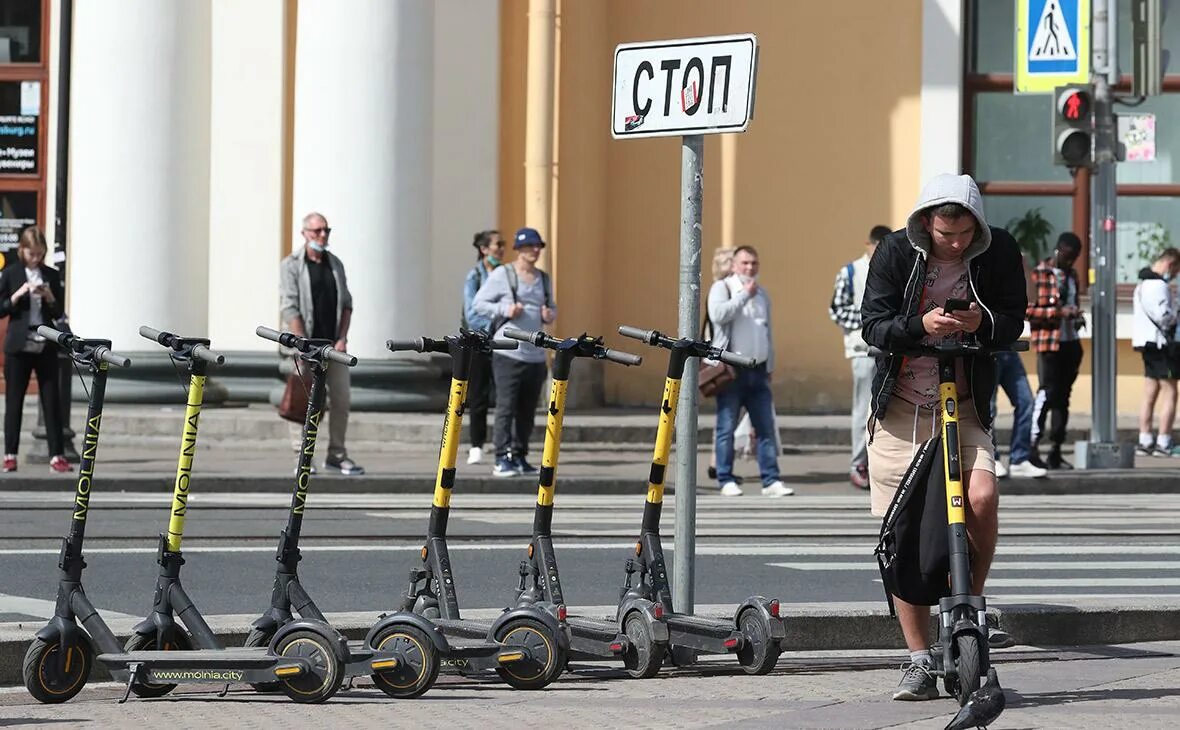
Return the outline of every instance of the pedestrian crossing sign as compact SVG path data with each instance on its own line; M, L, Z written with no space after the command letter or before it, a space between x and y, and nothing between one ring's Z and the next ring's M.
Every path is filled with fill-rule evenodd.
M1051 93L1060 85L1090 82L1090 29L1091 15L1090 0L1017 0L1015 49L1016 53L1015 92L1020 93Z

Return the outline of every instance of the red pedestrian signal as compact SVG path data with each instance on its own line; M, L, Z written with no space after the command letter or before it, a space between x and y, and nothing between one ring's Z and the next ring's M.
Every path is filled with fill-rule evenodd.
M1093 122L1092 118L1093 94L1091 86L1078 84L1060 87L1056 90L1053 123L1054 164L1078 167L1089 165L1092 159Z

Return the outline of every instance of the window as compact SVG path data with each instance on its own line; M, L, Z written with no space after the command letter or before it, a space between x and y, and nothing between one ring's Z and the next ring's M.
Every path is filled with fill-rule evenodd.
M40 64L42 60L42 21L43 17L41 0L3 0L0 4L0 64L17 63L27 63Z

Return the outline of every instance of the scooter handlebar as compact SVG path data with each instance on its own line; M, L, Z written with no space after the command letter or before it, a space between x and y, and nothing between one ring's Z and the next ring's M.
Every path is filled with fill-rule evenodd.
M72 339L72 335L64 333L45 325L41 325L37 327L37 331L41 336L53 341L61 347L69 347L70 340Z
M204 360L209 363L219 365L224 364L225 360L224 356L212 350L204 345L198 344L193 346L192 351L192 356Z
M501 334L508 339L535 344L538 344L538 339L544 338L544 333L537 331L526 331L514 328L505 328Z
M642 364L642 357L631 353L615 350L608 348L603 348L603 357L614 362L629 366L635 366Z
M103 346L96 349L95 354L97 358L110 364L119 367L129 367L131 363L130 359L124 356L119 355L113 352L108 348Z
M329 360L351 367L357 365L357 358L345 352L338 351L327 345L324 350L324 357Z
M256 329L256 335L260 337L277 343L281 343L281 333L275 329L263 326L258 326Z
M405 351L424 352L428 351L429 338L420 337L408 340L387 340L386 347L391 351Z
M620 325L617 330L620 335L630 338L642 341L649 344L653 344L655 336L658 334L656 330L643 330L639 328L625 325Z
M1030 349L1029 342L1025 340L1018 340L1008 345L1003 346L989 345L958 345L936 346L919 345L910 347L900 347L893 351L870 345L868 349L868 355L872 357L887 357L891 355L900 355L912 357L938 357L943 355L964 356L987 354L994 354L1002 352L1025 352Z
M169 333L146 326L139 327L139 334L146 339L152 340L164 346L170 346L170 342L175 336Z
M751 357L742 356L738 354L724 351L721 351L717 359L728 364L744 368L752 368L756 363L756 359Z

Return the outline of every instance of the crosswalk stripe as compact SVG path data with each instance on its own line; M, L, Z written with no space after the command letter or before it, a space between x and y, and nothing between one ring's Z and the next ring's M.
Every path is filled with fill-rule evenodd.
M1180 561L1106 561L1096 562L1080 561L1062 562L1058 561L1014 563L998 559L991 567L991 574L1000 571L1049 571L1130 570L1180 570ZM815 561L817 562L771 562L766 564L770 566L806 571L876 571L876 565L872 562L861 562L857 563L845 562Z

